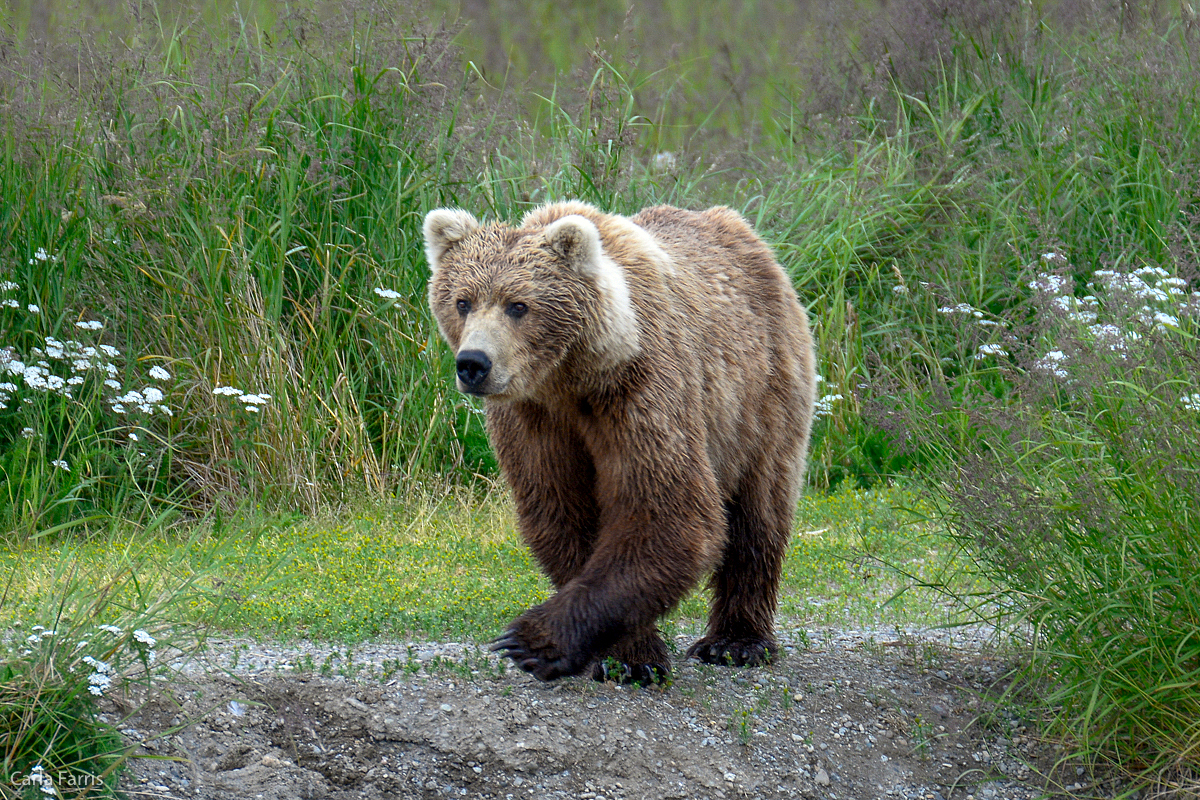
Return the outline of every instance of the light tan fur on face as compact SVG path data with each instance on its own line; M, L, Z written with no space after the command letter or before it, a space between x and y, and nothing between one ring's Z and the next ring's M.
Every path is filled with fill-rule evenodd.
M494 364L487 381L480 389L483 394L493 397L502 397L512 390L520 390L519 382L514 387L512 366L514 359L514 342L510 334L510 329L505 322L503 310L495 305L469 316L463 330L458 352L478 350L487 354ZM460 380L456 378L456 388L465 393L467 389Z

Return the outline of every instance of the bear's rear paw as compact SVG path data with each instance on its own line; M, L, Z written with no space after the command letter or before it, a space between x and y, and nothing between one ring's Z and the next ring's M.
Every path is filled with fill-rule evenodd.
M611 656L594 663L592 671L592 680L599 682L610 681L621 684L638 684L644 686L665 684L669 678L670 670L669 663L626 663Z
M656 627L626 636L607 650L592 667L592 678L598 682L611 681L624 684L665 685L670 675L670 653Z
M587 660L566 652L556 644L545 621L535 608L517 618L503 635L491 643L490 649L511 660L521 669L544 681L577 674L586 666Z
M751 667L760 666L771 662L778 651L778 645L774 640L752 637L705 636L688 649L687 657L696 659L705 663L726 666Z

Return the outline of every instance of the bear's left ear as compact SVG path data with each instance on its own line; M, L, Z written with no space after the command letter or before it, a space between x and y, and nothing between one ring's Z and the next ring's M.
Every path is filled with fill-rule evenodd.
M437 273L441 259L449 248L480 227L475 217L466 210L438 208L430 211L426 216L423 227L428 264L432 273Z
M581 215L567 215L550 224L545 230L546 244L569 265L584 274L593 274L603 253L603 249L598 229L591 221Z

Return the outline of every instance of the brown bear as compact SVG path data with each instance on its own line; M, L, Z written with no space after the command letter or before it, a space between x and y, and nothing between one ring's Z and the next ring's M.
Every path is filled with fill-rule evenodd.
M805 469L815 390L814 351L805 311L771 251L737 212L720 206L699 213L658 205L627 219L579 202L560 202L533 209L516 228L502 223L481 224L466 210L435 209L423 225L431 275L428 298L442 335L455 353L458 390L485 398L486 426L503 474L513 490L521 535L556 588L556 595L518 617L492 647L541 680L578 674L593 664L592 677L648 682L667 676L671 659L655 624L707 573L713 599L706 633L687 653L710 664L759 665L775 655L774 619L779 581Z

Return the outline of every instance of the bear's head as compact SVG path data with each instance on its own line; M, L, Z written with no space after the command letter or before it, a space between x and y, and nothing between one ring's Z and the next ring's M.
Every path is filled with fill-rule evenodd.
M518 229L502 223L480 224L468 211L438 208L427 214L424 225L425 247L430 268L429 301L442 335L455 352L458 390L497 400L519 400L537 397L570 360L572 374L602 372L630 361L639 351L638 327L625 270L607 254L596 222L579 213L566 213L554 219L529 221ZM577 204L563 210L595 210Z

